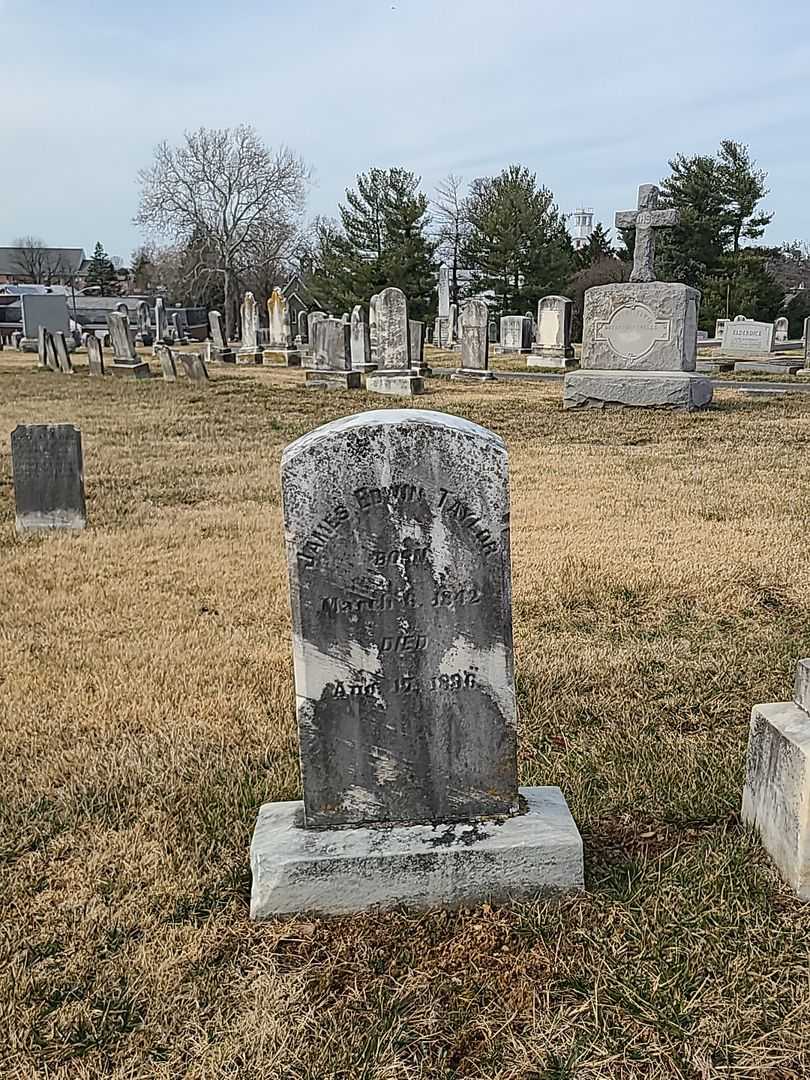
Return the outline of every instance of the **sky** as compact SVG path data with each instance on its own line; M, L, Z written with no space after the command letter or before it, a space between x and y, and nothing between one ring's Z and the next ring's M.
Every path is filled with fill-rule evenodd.
M810 237L810 7L808 0L684 0L668 4L637 0L407 0L193 0L142 0L129 6L86 0L0 0L3 54L0 70L0 246L32 234L55 246L92 248L99 239L109 253L127 259L143 238L132 220L138 209L138 170L148 166L157 142L180 143L186 130L251 123L271 148L285 143L303 157L313 171L308 213L333 215L356 174L373 166L403 165L420 175L427 194L451 171L468 181L516 162L530 167L565 212L593 206L596 219L612 226L614 211L634 208L638 184L660 181L675 153L713 153L723 137L745 142L769 179L765 207L776 213L763 241L772 245Z

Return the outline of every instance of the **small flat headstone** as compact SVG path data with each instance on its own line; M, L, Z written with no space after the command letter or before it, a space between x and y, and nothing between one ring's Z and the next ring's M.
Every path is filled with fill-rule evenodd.
M42 424L38 425L18 425L11 436L12 462L16 507L16 528L19 533L57 529L80 530L86 526L86 521L81 434L79 429L69 424Z

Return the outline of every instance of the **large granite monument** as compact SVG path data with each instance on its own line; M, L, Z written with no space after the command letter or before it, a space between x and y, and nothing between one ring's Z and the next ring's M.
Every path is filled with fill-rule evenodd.
M638 210L616 213L616 228L636 227L634 266L629 282L594 287L585 292L582 356L579 370L565 374L564 407L666 407L692 410L707 405L712 399L711 380L695 373L700 292L686 285L654 280L655 230L672 226L678 222L678 210L657 210L658 189L654 184L639 187Z
M282 460L282 493L293 624L293 650L303 801L265 804L260 810L251 848L253 918L302 913L336 914L397 907L453 906L583 887L582 839L558 787L517 788L516 711L512 639L507 447L496 434L455 416L418 410L359 413L317 429L287 447Z
M18 533L37 532L58 529L77 531L86 527L86 514L81 436L80 430L71 424L33 424L17 426L11 436L12 466L16 508L16 529Z

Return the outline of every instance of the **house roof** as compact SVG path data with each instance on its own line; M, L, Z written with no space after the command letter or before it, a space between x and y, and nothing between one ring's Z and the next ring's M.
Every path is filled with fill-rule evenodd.
M44 247L36 258L41 257L42 264L51 267L56 274L75 274L80 270L85 260L84 250L80 248L56 248ZM31 254L28 249L16 247L0 247L0 274L7 276L23 276L26 272L26 266L32 264Z

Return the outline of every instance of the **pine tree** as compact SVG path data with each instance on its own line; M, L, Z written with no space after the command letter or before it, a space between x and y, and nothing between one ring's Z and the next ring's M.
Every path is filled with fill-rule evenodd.
M467 203L468 237L464 247L464 258L472 273L472 287L475 292L493 291L497 299L496 314L523 313L527 308L533 310L542 295L561 292L574 266L573 247L563 219L548 189L537 185L536 176L523 166L512 165L498 175L473 181Z
M119 283L117 274L112 262L102 246L101 242L97 242L88 269L86 280L88 286L99 287L101 296L114 296L119 294Z
M606 230L600 221L593 230L586 245L575 253L575 266L579 270L592 266L614 256L615 252L609 240L609 230Z

